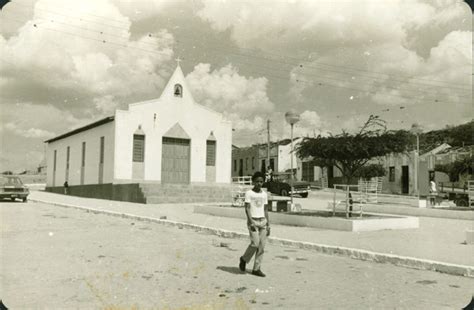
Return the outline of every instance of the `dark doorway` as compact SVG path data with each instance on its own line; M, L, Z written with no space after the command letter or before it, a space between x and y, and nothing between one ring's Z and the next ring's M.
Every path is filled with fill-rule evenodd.
M239 176L243 176L243 159L240 159L239 162Z
M334 183L334 179L333 166L327 166L327 172L328 184L328 188L333 188Z
M270 160L270 165L269 165L273 171L275 171L275 167L274 160L272 157Z
M261 171L262 173L266 173L266 162L263 158L263 160L261 160Z
M435 171L429 171L429 175L428 182L432 180L435 180Z
M408 194L409 192L409 167L407 166L402 166L401 184L401 188L402 194Z

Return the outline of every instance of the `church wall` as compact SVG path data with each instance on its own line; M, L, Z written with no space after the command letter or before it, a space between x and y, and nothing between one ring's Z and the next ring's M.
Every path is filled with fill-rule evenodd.
M206 141L212 131L216 139L216 174L215 183L230 183L230 177L232 129L230 122L222 122L220 115L195 104L185 98L167 98L141 104L130 105L130 111L117 111L116 116L116 153L115 178L117 183L132 179L132 153L133 135L140 127L145 135L145 155L144 166L145 172L144 181L161 181L162 136L177 123L178 123L191 139L190 170L190 183L206 183Z
M111 183L113 180L114 152L114 122L110 122L59 140L48 143L47 148L47 187L56 186L63 186L66 179L67 146L70 150L68 180L68 185L80 185L81 179L82 143L86 141L86 151L84 173L84 184L95 184L99 183L100 137L104 136L104 162L103 183ZM56 167L56 171L54 175L54 151L57 150ZM53 185L53 177L55 181Z

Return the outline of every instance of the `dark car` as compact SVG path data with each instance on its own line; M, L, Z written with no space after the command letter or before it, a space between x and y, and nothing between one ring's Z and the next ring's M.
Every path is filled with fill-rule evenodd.
M27 197L29 194L29 190L22 182L18 176L2 175L0 178L0 198L3 199L8 198L14 201L18 198L18 199L22 199L23 203L27 201Z
M304 181L294 181L294 189L293 193L292 193L291 188L290 173L277 173L279 174L274 174L272 180L264 183L263 186L265 188L271 193L277 195L285 196L289 196L292 194L299 194L300 196L304 198L308 197L309 192L311 191L309 183Z

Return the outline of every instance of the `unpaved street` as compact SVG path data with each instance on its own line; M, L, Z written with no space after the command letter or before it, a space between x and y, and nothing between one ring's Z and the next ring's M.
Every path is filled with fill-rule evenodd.
M248 243L244 240L224 239L211 235L149 223L89 213L38 203L11 203L1 202L0 206L1 242L0 298L12 309L184 309L326 309L460 309L468 303L474 290L474 280L427 271L422 271L319 254L306 251L268 245L262 269L267 275L266 279L238 272L238 258Z

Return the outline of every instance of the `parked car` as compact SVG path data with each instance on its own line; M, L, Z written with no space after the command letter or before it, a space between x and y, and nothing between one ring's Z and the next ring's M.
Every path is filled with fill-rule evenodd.
M290 173L274 173L272 180L264 183L263 186L269 192L276 195L287 196L294 194L299 194L301 197L306 198L311 190L310 187L310 183L305 181L294 181L294 192L291 191L291 183L290 179L291 177Z
M8 198L14 201L18 198L18 199L22 199L23 202L26 202L29 194L29 189L22 183L21 179L17 176L6 175L2 175L0 178L0 198L3 199Z

